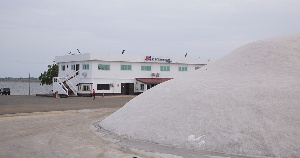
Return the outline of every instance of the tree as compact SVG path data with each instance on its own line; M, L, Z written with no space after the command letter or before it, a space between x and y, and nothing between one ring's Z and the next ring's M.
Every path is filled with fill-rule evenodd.
M45 73L41 73L40 77L39 75L39 80L40 80L42 85L46 84L47 85L51 85L52 83L52 81L53 77L57 77L58 75L58 65L56 64L51 65L53 66L49 65L48 66L48 70L46 71L43 72Z

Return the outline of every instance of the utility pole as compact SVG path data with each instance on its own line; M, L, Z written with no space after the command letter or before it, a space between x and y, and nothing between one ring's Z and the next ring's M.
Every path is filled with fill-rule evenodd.
M29 73L29 96L30 94L30 71Z

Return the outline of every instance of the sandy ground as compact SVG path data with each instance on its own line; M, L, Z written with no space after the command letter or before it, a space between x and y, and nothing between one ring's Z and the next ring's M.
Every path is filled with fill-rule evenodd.
M118 157L131 158L135 157L139 158L146 157L178 157L165 154L161 154L153 152L148 152L131 148L125 148L115 143L117 141L110 138L105 138L102 133L97 132L97 127L100 120L116 111L135 96L126 96L96 97L95 101L88 97L78 97L62 98L58 99L45 97L27 96L0 96L0 158L13 157L47 157L51 158L60 157L93 157L106 158Z
M0 115L3 114L26 113L37 112L62 111L67 110L95 109L102 108L119 108L136 96L130 96L126 95L122 96L112 96L98 97L94 100L90 97L75 97L63 98L57 99L53 97L45 97L35 96L21 95L1 96L0 94Z
M96 101L92 101L91 98L64 98L59 99L43 97L27 96L15 96L4 97L0 97L0 110L2 113L0 116L0 158L21 157L45 157L49 158L62 157L76 157L99 158L156 158L173 158L188 157L186 158L210 157L214 158L221 157L246 157L240 156L216 153L208 151L200 151L185 149L175 148L147 142L143 142L123 139L109 135L99 128L99 122L103 119L119 109L135 96L124 96L101 98L96 98ZM51 109L57 109L61 111L54 111ZM49 110L44 113L43 110ZM65 110L67 109L75 109L73 110Z
M142 150L131 149L127 149L115 144L114 142L100 136L94 131L93 123L97 122L117 110L119 108L100 108L102 109L86 110L79 110L36 113L18 114L12 114L0 115L0 123L1 127L0 134L0 157L49 157L53 158L58 157L96 157L103 158L122 157L127 158L140 157L138 158L147 157L175 157L170 155L146 152Z

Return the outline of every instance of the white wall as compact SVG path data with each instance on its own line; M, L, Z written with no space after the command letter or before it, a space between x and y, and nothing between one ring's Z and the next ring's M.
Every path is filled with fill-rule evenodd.
M78 83L73 83L73 85L80 83L92 83L92 89L96 89L96 93L121 93L121 83L135 83L134 89L138 88L137 92L142 92L138 89L140 89L140 84L136 84L135 78L157 78L156 76L152 77L152 73L160 73L159 78L175 78L180 75L184 75L187 73L195 71L195 65L202 66L197 59L192 60L185 58L181 58L176 61L181 61L187 62L183 64L176 62L169 63L162 61L145 61L145 56L139 56L135 58L132 56L117 56L115 57L110 55L88 54L82 54L80 55L72 55L60 57L56 57L56 61L59 61L59 77L62 77L71 72L76 70L71 70L71 65L80 64L79 69L79 74L76 81ZM111 90L97 90L97 84L111 84L114 86L109 88ZM98 70L98 64L110 65L110 70ZM132 69L130 70L121 70L121 65L131 65ZM179 71L178 68L180 66L188 66L188 71L184 72ZM151 66L151 71L142 71L140 66ZM170 71L160 71L160 66L170 66ZM83 70L83 64L89 64L89 70ZM65 64L65 71L62 71L61 66ZM109 60L108 59L113 61L105 61L101 59ZM147 86L145 83L145 90L147 90ZM117 61L122 60L124 61Z

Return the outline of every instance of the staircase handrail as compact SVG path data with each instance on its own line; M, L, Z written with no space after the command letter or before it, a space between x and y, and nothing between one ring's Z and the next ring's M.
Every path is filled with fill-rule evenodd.
M63 83L60 78L61 77L54 77L55 80L56 78L59 84L60 86L61 84L61 86L66 93L67 94L68 94L68 90Z
M57 79L58 84L62 87L61 88L65 91L67 95L69 95L68 91L71 90L76 96L77 94L77 89L70 80L78 75L79 74L78 72L80 71L73 71L69 73L68 73L62 77L55 77L53 78ZM69 89L65 86L67 86L71 89Z
M61 84L63 88L66 92L66 94L68 94L68 90L60 79L58 78L59 83Z
M61 82L63 82L70 79L72 77L74 77L79 74L77 73L80 71L73 71L71 72L66 74L65 76L61 77L63 81Z
M73 83L69 81L71 80L66 80L66 82L69 87L73 92L76 96L77 94L77 88L72 84Z

